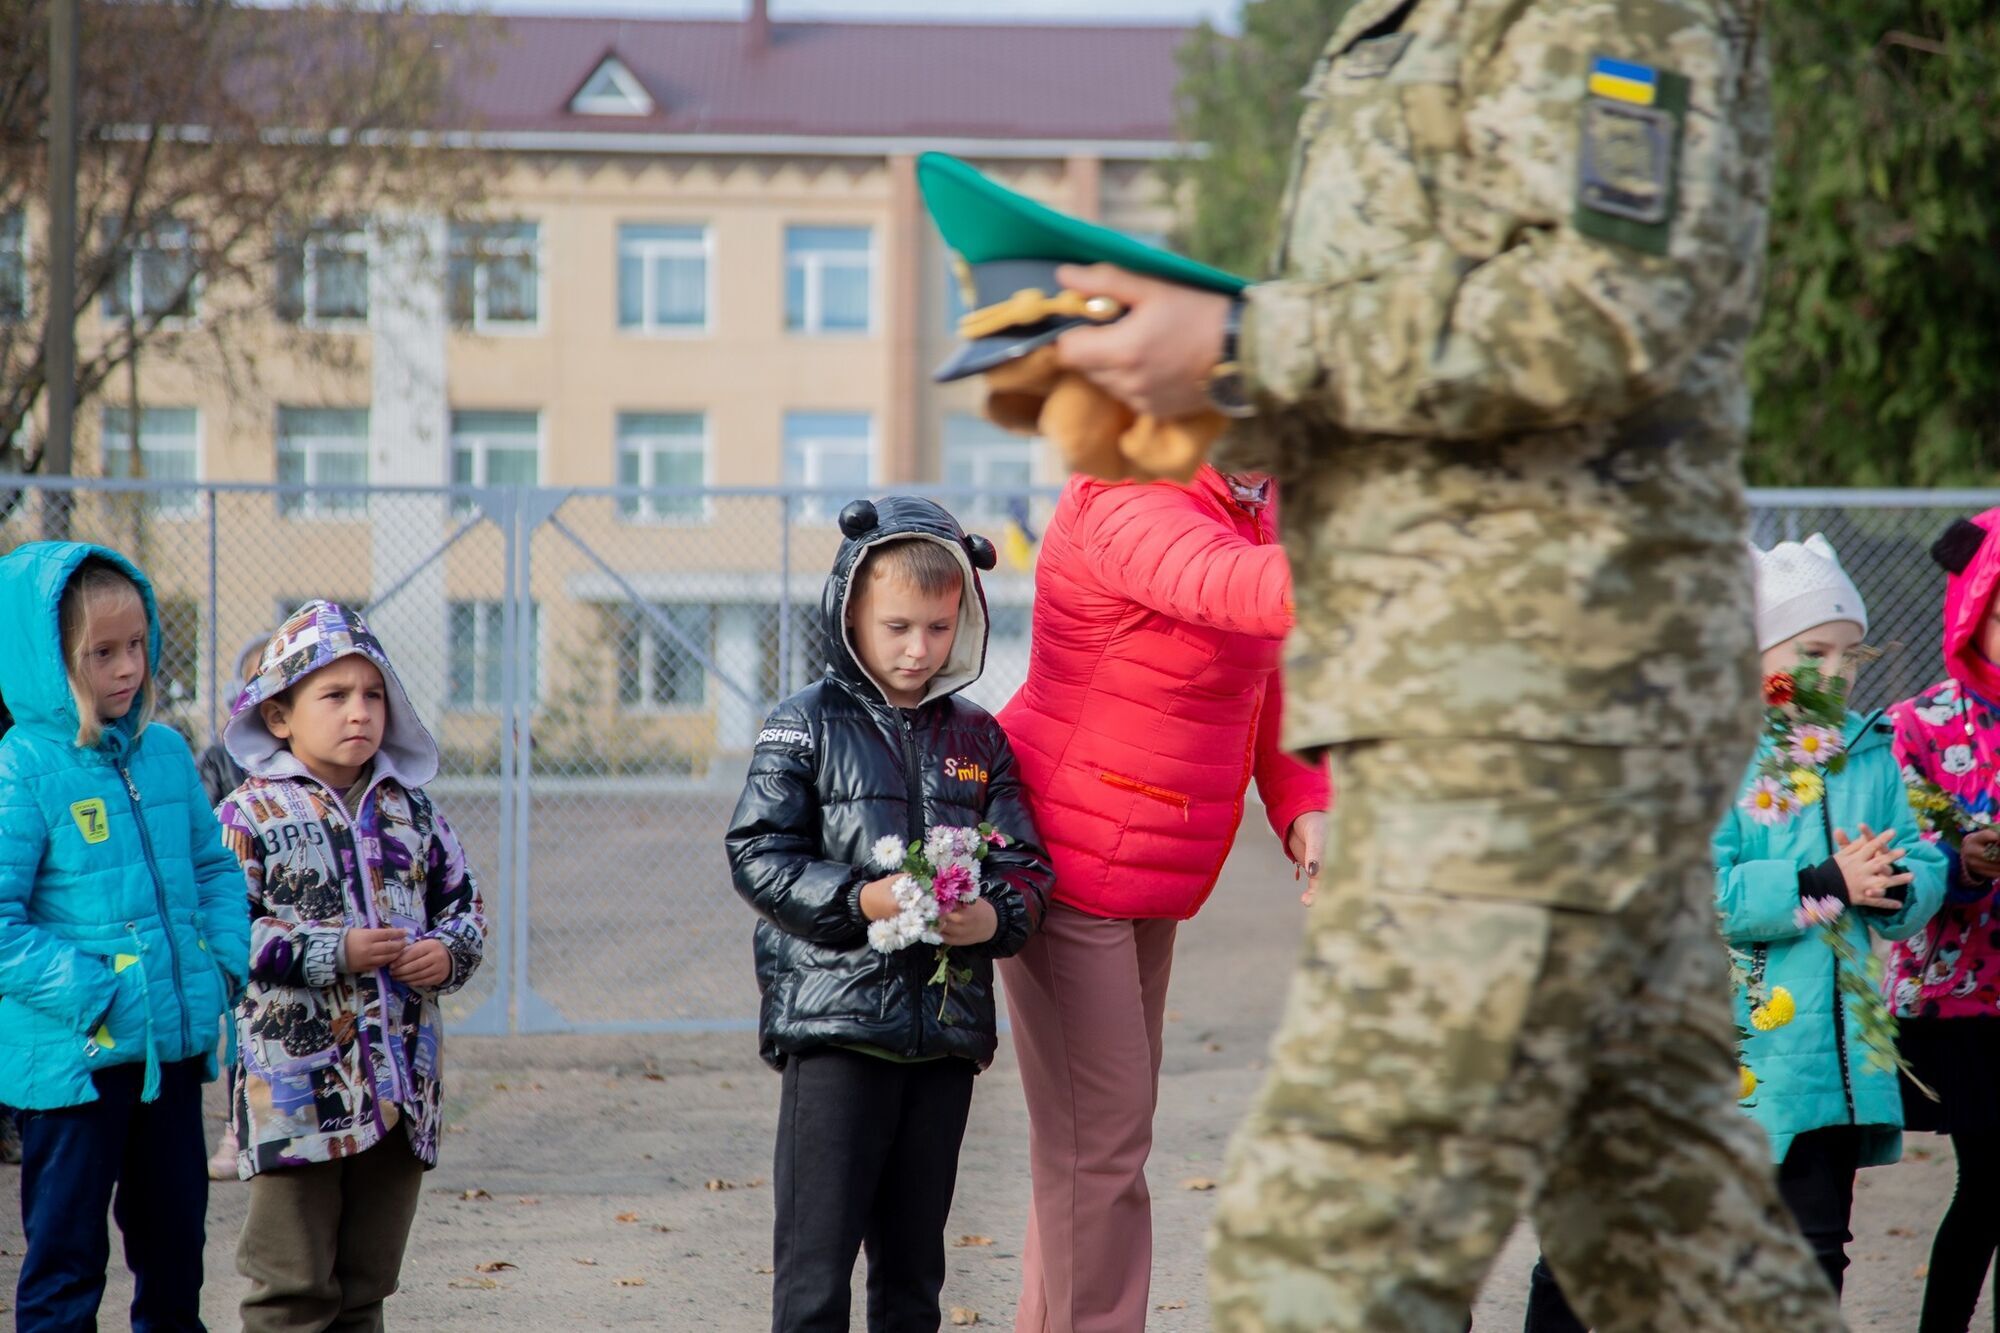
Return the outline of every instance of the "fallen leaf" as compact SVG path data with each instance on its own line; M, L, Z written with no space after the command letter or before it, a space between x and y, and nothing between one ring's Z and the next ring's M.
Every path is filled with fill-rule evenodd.
M617 1215L615 1221L622 1223L637 1223L640 1219L640 1215L636 1212L625 1212Z
M719 1081L718 1087L723 1090L734 1090L735 1085L732 1080L724 1079Z
M626 1276L615 1279L615 1286L630 1288L647 1286L646 1278L637 1276Z
M1204 1050L1209 1053L1218 1053L1224 1051L1224 1045L1218 1041L1209 1041L1204 1044Z
M655 1224L653 1230L658 1233L669 1233L674 1229L665 1224Z
M705 1188L711 1192L717 1192L736 1189L738 1187L732 1182L717 1177L706 1182Z
M649 1071L643 1075L644 1079L648 1081L661 1082L666 1081L666 1077L663 1073Z
M1183 1298L1158 1304L1154 1308L1162 1312L1183 1310L1187 1308L1187 1302Z
M454 1124L446 1124L444 1132L448 1133L459 1134L469 1132L468 1127L462 1124Z
M763 1275L771 1275L775 1273L774 1267L768 1266L756 1266L751 1270L755 1273Z
M505 1082L496 1082L492 1085L495 1091L505 1091L509 1090L509 1085Z
M963 1248L991 1246L995 1243L992 1238L983 1235L967 1234L959 1237L954 1243L956 1247Z
M1910 1237L1915 1234L1911 1229L1898 1226L1893 1226L1887 1229L1887 1235L1894 1237Z
M766 1184L765 1178L759 1177L754 1177L744 1181L743 1188L758 1188Z
M1202 1177L1193 1177L1182 1181L1181 1186L1184 1190L1198 1192L1213 1191L1216 1187L1216 1181L1210 1178Z
M488 1261L475 1264L475 1272L487 1274L517 1269L517 1265L507 1261Z
M541 1202L540 1198L535 1196L522 1196L517 1199L517 1204L529 1206L539 1205Z
M465 1201L489 1201L493 1198L487 1190L475 1187L462 1192L460 1198Z
M1920 1280L1927 1278L1929 1270L1928 1263L1918 1265L1913 1272L1913 1277Z
M502 1288L502 1283L490 1277L463 1277L449 1281L449 1287L456 1289L496 1290Z
M981 1322L981 1316L977 1311L968 1307L955 1306L950 1309L950 1323L954 1326L968 1326L977 1324Z
M597 1266L599 1261L592 1257L573 1257L572 1262L582 1266Z

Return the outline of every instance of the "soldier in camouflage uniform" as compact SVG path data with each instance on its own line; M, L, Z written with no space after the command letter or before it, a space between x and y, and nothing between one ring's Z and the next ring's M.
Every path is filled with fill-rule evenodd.
M1190 406L1189 371L1223 353L1208 392L1225 403L1233 368L1253 417L1218 462L1279 477L1299 615L1287 661L1287 746L1331 753L1337 786L1328 883L1318 895L1266 1084L1233 1149L1211 1248L1215 1324L1227 1330L1459 1333L1479 1284L1525 1204L1578 1311L1598 1330L1826 1331L1843 1327L1833 1295L1778 1199L1760 1132L1740 1113L1725 955L1715 928L1709 839L1752 747L1757 698L1739 453L1749 410L1741 360L1758 308L1770 171L1768 76L1757 0L1361 0L1347 10L1307 83L1275 280L1250 288L1240 308L1100 269L1064 270L1065 285L1130 307L1120 324L1064 335L1064 358L1139 409L1170 415Z

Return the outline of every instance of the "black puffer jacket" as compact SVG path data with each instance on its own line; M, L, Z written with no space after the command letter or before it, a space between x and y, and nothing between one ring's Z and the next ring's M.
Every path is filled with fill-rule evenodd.
M780 704L760 732L747 781L725 840L736 888L758 913L754 953L762 999L759 1043L766 1062L781 1068L788 1055L815 1047L862 1044L909 1057L958 1056L989 1064L997 1042L992 960L1018 951L1039 923L1051 879L1005 735L991 714L955 696L980 673L987 637L985 603L974 566L992 567L993 549L982 537L967 538L947 511L927 500L894 496L874 505L858 501L841 515L844 540L822 601L830 660L824 678ZM885 836L917 840L931 827L991 823L1010 840L984 861L985 895L999 914L998 932L987 944L952 951L973 976L943 989L926 984L936 967L936 949L920 944L886 955L870 949L858 900L862 887L884 872L869 866L872 845ZM853 657L844 628L850 576L868 547L913 534L937 539L959 555L965 578L956 646L921 707L908 711L892 706Z

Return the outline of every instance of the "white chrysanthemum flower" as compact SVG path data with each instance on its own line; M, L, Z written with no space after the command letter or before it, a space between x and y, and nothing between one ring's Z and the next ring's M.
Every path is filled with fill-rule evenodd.
M931 945L940 945L944 942L940 933L933 929L928 929L919 937L923 943Z
M874 843L871 850L871 862L877 867L886 871L897 869L902 866L907 853L907 845L903 840L892 835L885 835Z
M886 953L898 950L903 944L894 919L871 921L867 934L869 946L879 952Z

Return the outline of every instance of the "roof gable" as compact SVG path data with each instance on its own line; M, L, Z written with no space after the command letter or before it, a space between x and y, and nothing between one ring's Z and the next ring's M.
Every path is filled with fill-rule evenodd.
M598 116L650 116L656 111L655 101L644 85L615 52L607 52L569 100L567 109L574 114Z

